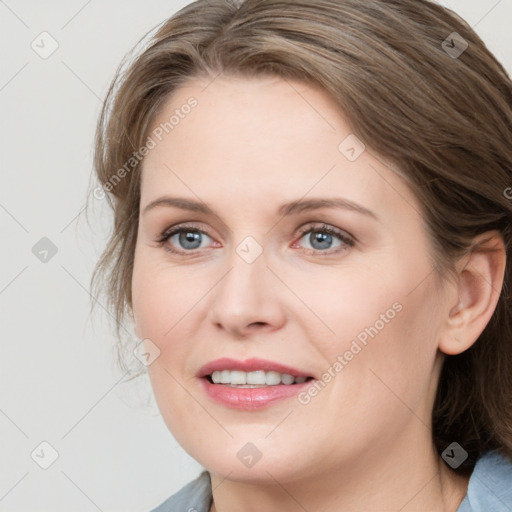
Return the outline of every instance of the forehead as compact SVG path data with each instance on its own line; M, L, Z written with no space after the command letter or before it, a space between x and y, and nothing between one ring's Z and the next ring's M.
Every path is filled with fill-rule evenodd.
M174 116L173 126L164 135L165 141L149 157L159 154L165 145L174 152L187 153L187 158L193 156L195 147L201 149L200 157L206 156L213 157L221 152L234 156L250 155L253 161L263 159L270 151L273 158L286 154L289 159L291 151L304 153L322 139L323 150L330 144L333 154L337 154L337 138L350 131L334 102L321 90L311 85L277 78L264 78L219 77L211 80L196 78L179 88L167 100L153 124L152 130L162 127ZM186 106L192 99L197 104L191 110ZM307 142L306 146L299 147L297 142ZM187 113L177 117L182 111Z
M171 193L222 202L242 197L244 202L264 206L266 202L294 200L305 195L332 195L337 193L374 209L383 206L391 199L397 207L406 195L405 204L415 200L405 183L380 160L375 158L366 150L355 160L347 158L346 147L355 144L357 153L362 149L334 100L317 86L273 77L257 78L221 77L214 79L193 79L173 93L152 123L151 132L164 128L161 138L143 161L142 188L143 201L147 202L164 193Z

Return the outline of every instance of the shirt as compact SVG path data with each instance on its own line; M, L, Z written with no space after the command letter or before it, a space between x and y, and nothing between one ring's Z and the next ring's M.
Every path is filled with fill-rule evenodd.
M512 512L512 462L496 452L488 452L478 460L470 477L467 493L456 512ZM211 482L209 472L204 470L196 479L190 482L175 494L150 512L209 512L212 502Z

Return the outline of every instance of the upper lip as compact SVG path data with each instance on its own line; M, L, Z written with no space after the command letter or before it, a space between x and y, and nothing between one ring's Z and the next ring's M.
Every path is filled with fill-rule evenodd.
M257 358L252 358L244 360L237 360L229 358L220 358L207 363L200 368L196 375L198 377L204 377L211 374L215 371L226 370L236 370L248 372L258 370L269 371L273 371L284 374L288 374L297 377L311 377L312 375L299 370L290 366L268 360Z

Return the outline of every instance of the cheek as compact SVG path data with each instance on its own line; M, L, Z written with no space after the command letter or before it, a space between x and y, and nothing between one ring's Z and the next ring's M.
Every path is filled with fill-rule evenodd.
M435 327L432 323L428 324L429 314L425 311L429 297L428 293L404 295L391 293L389 297L373 297L372 301L352 303L354 315L350 315L351 307L339 313L337 326L338 336L329 344L323 343L322 351L328 361L321 379L325 384L315 396L304 396L301 422L311 431L323 431L329 440L351 438L351 447L344 446L343 450L358 452L365 444L393 443L407 424L429 425L430 421L435 376L433 372L435 361ZM399 297L400 306L389 310L390 300ZM332 449L325 454L326 459L340 454L331 453ZM387 323L379 318L380 313L386 315ZM364 313L358 312L355 320L357 307L363 308Z
M212 432L218 428L215 417L210 414L200 405L202 401L198 394L198 388L190 386L188 382L184 381L178 370L170 365L163 355L147 368L154 396L163 420L175 439L195 459L201 461L205 454L210 450ZM174 359L175 354L171 354Z
M322 352L329 354L331 359L349 349L353 341L357 340L362 347L369 345L370 341L384 338L395 328L395 333L404 315L404 306L411 304L406 311L411 311L416 308L414 297L406 295L410 290L407 277L400 269L376 261L369 265L352 264L339 268L319 268L315 273L314 279L309 276L288 274L287 280L294 283L294 291L310 309L299 316L302 306L298 305L291 322L298 321L307 336L322 348Z
M335 394L344 400L349 408L358 408L359 414L373 417L378 422L382 418L394 418L398 423L411 417L412 412L426 424L430 421L431 406L437 349L437 336L438 328L432 312L436 308L435 297L430 286L425 285L408 294L402 289L360 304L366 313L353 313L358 318L350 324L351 336L343 339L342 346L338 347L338 354L343 356L344 367L342 371L343 379L337 379ZM352 322L348 314L345 321ZM390 424L389 429L395 428Z
M322 294L317 289L308 292L308 304L331 330L326 337L316 334L303 323L303 329L308 329L310 339L315 341L317 348L322 353L326 371L343 376L342 380L335 378L336 395L350 402L356 395L365 403L370 402L375 405L393 400L399 403L393 392L409 403L417 403L430 388L437 351L437 338L439 331L439 302L432 275L425 279L429 274L428 262L415 258L398 266L377 264L364 268L360 267L350 272L340 272L340 278L335 282L323 281Z
M187 321L186 314L200 301L201 297L207 290L203 280L203 285L187 270L173 268L151 260L143 254L135 260L132 282L132 296L134 313L136 320L139 339L143 337L150 338L158 344L165 338L172 338L174 331L186 325Z

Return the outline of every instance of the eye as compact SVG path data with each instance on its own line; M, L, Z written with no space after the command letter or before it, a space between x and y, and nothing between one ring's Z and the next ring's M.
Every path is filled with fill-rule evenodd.
M355 245L354 239L346 233L331 226L325 224L318 227L309 227L303 230L302 229L300 241L305 238L311 245L312 249L310 251L314 253L324 253L328 254L340 252ZM340 242L337 249L326 251L332 248L333 240L337 239Z
M355 240L345 232L331 226L325 224L317 227L309 226L303 229L300 233L300 240L305 239L311 244L312 248L307 250L314 254L329 254L341 252L355 245ZM202 245L204 241L204 237L211 238L206 232L194 226L181 225L170 228L163 232L157 240L158 243L164 246L165 250L171 253L183 255L187 253L194 254L195 251L208 246ZM339 244L331 251L334 240L338 240Z
M195 227L182 225L171 229L164 232L157 241L158 243L163 244L166 251L173 253L178 253L182 254L187 252L191 252L201 248L201 244L204 236L210 238L205 232ZM173 237L175 240L173 244L167 243L166 242L172 242ZM173 246L181 247L181 249L174 249Z

